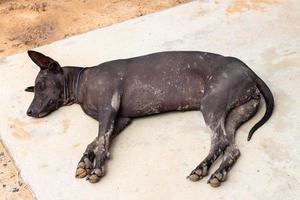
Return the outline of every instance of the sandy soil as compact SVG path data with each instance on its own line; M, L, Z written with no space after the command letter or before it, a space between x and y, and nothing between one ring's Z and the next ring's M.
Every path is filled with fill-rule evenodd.
M174 6L180 3L186 2L189 0L165 0L161 1L157 0L152 1L144 0L63 0L59 1L51 0L0 0L0 57L11 55L23 51L80 33L106 26L157 11ZM0 200L28 200L35 199L29 187L25 184L19 175L17 170L11 158L0 141Z
M25 200L29 200L33 199L33 196L28 185L26 185L18 174L18 172L14 164L9 155L2 144L1 142L0 144L0 200L19 200L23 199Z
M64 0L60 1L50 0L33 0L29 1L23 0L0 0L0 25L1 29L0 40L0 56L6 56L38 46L76 34L84 32L101 27L132 18L140 16L173 6L188 0L165 0L161 1L133 0L88 0Z

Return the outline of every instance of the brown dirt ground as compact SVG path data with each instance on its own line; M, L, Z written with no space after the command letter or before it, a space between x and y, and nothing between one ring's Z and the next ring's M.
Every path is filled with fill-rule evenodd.
M58 1L54 0L0 0L0 57L11 55L23 51L80 33L86 32L97 28L106 26L132 18L137 17L171 7L190 0L156 0L152 1L144 0L65 0ZM29 188L22 180L11 158L0 141L0 200L32 200L34 197Z
M0 25L1 29L0 40L0 56L5 56L24 51L31 48L49 43L56 40L62 39L69 36L112 24L117 22L124 21L128 19L140 16L173 6L183 2L187 2L189 0L156 0L154 1L140 0L63 0L59 1L51 0L0 0Z

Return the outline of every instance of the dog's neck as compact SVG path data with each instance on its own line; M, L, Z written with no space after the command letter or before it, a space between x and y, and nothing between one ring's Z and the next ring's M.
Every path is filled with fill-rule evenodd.
M74 103L79 103L80 79L84 68L80 67L65 67L63 68L64 74L64 90L62 98L63 98L63 105L70 105Z

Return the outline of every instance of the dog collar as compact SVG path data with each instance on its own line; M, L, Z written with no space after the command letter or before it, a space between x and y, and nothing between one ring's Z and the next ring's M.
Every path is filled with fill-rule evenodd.
M82 68L79 72L77 76L76 85L76 97L78 100L79 94L79 87L80 79L82 74L86 68Z

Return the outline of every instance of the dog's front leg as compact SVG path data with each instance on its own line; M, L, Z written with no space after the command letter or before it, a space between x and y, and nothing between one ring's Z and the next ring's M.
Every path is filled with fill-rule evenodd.
M103 105L100 105L98 110L99 114L99 130L98 135L96 139L96 144L94 149L95 159L95 163L94 168L91 172L87 179L92 183L95 183L99 181L102 176L104 176L104 166L105 162L109 156L109 148L112 137L113 132L116 119L120 104L120 96L119 92L114 92L112 96L108 102Z
M94 151L95 159L94 167L90 173L90 174L87 179L92 183L95 183L99 181L102 176L104 176L104 166L105 162L109 156L109 149L110 143L112 139L112 136L116 119L120 104L120 94L117 92L115 92L110 99L109 103L107 103L104 105L99 106L99 130L97 138L95 140L95 147L93 151Z

